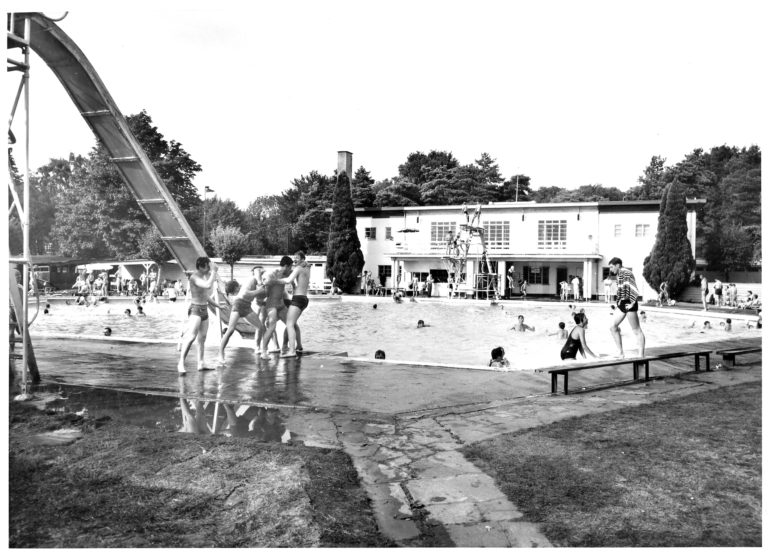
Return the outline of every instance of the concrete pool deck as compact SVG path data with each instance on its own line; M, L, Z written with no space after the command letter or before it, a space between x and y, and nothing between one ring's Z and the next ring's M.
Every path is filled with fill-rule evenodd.
M548 373L510 372L351 359L325 353L294 359L259 360L250 348L229 348L226 367L207 372L190 371L180 379L175 368L178 355L173 344L121 341L99 338L71 339L36 336L34 344L43 383L81 386L279 409L292 438L311 446L344 449L351 457L373 505L382 532L402 546L411 545L436 525L442 528L452 544L462 547L549 546L534 523L525 522L520 512L482 471L464 458L459 449L469 443L586 414L607 411L746 382L761 383L761 352L739 357L735 369L717 369L712 372L692 373L694 360L682 359L652 363L651 376L665 378L574 395L550 395ZM628 380L631 366L588 371L571 382L571 390ZM717 349L760 345L760 339L733 339L695 344L696 348ZM668 352L671 348L648 349L648 354ZM712 368L720 362L719 356L712 355ZM216 350L207 351L208 360L214 360Z

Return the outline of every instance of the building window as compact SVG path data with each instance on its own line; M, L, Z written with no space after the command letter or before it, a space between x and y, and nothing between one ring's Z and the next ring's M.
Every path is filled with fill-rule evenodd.
M635 227L635 237L644 237L649 235L650 233L650 225L648 224L637 224Z
M431 222L430 237L431 247L436 248L445 248L449 233L455 234L455 222Z
M527 281L530 284L549 285L549 267L547 266L536 267L528 266L523 266L523 279Z
M366 239L375 240L376 238L376 229L375 227L371 227L369 228L365 228L365 237Z
M390 227L385 227L385 239L388 240L393 240L392 232L392 228Z
M539 220L538 225L538 248L543 249L562 249L566 248L567 231L566 224L566 220Z
M614 237L620 237L622 234L622 228L621 224L615 224L614 227Z
M488 249L509 249L510 245L510 227L509 222L497 221L490 221L483 224L484 232L484 238Z

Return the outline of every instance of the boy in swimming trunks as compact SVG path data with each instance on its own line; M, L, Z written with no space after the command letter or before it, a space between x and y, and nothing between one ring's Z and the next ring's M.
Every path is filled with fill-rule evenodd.
M524 323L524 316L519 314L518 318L518 322L510 329L515 331L524 332L529 330L531 331L535 331L535 328Z
M568 333L565 329L565 323L563 322L559 322L558 325L558 330L552 333L550 333L546 334L550 336L555 335L557 336L561 339L567 339L568 337Z
M197 339L197 366L199 372L213 369L205 367L204 360L204 350L208 327L208 300L213 291L214 285L218 277L216 265L211 263L208 257L199 257L196 261L196 271L189 277L190 302L188 313L188 325L184 335L177 369L180 374L186 373L184 361L193 342Z
M491 359L488 366L491 367L509 367L510 365L509 361L505 357L505 352L503 348L499 346L491 350Z
M639 357L644 357L645 337L640 325L638 314L638 291L633 273L629 269L622 267L622 262L620 258L615 257L608 262L612 273L617 275L617 300L616 304L620 312L615 315L610 331L623 359L624 353L619 326L626 317L636 337Z
M254 266L251 271L252 275L251 279L246 283L241 286L234 300L226 332L222 336L217 364L225 365L224 350L231 336L236 330L236 325L240 318L244 318L258 330L257 337L257 341L263 331L264 326L257 313L253 311L251 305L261 291L266 297L266 292L261 279L263 270L263 266Z
M269 360L269 354L267 349L269 340L275 332L278 320L285 322L286 316L286 305L284 301L285 285L281 280L289 275L294 262L289 256L282 256L280 263L280 267L269 273L265 284L267 295L266 300L267 318L265 324L265 331L262 337L261 346L261 358L265 360Z
M287 351L280 357L285 358L297 356L297 352L303 352L300 330L297 324L299 318L308 305L308 299L307 294L310 277L311 266L306 261L305 253L297 250L293 262L295 266L288 277L278 280L285 284L293 283L293 295L290 301L290 305L287 310L285 322L286 326L284 337L283 346L287 346Z
M575 359L577 353L581 353L582 357L586 358L587 355L596 358L598 357L587 347L585 330L588 324L588 319L585 313L575 313L573 317L576 324L568 335L566 342L561 350L561 360Z

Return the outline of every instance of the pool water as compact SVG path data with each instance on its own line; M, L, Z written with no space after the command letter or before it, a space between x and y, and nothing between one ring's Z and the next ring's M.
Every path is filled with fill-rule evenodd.
M370 301L357 298L352 301L312 300L299 321L305 350L320 351L346 351L350 357L372 358L378 349L385 351L387 360L444 364L454 366L488 366L491 348L503 346L512 369L533 369L561 363L559 354L564 341L553 334L561 321L566 323L566 331L574 326L567 303L501 302L496 305L455 302L404 302L396 305L391 299L370 297ZM169 346L177 341L186 319L184 303L149 303L144 306L146 317L127 317L123 314L129 303L112 302L94 307L54 305L49 315L39 314L31 329L33 340L36 333L72 336L102 336L103 327L110 326L113 339L135 339L168 342ZM647 320L642 326L646 339L646 347L680 345L727 337L760 337L760 330L747 329L744 321L734 320L733 332L724 332L719 324L726 316L709 313L705 316L694 313L679 315L648 310ZM613 319L608 306L603 303L584 303L589 320L586 336L588 345L594 353L613 356L617 350L609 331ZM627 321L620 325L626 356L636 355L636 341ZM219 324L212 316L207 345L209 350L217 348L220 339ZM535 332L511 332L519 314L523 314L528 325L535 327ZM229 345L254 347L255 343L234 333ZM705 319L711 320L714 330L702 331L702 325ZM425 320L426 327L417 329L417 320ZM283 326L279 323L278 332L281 338Z

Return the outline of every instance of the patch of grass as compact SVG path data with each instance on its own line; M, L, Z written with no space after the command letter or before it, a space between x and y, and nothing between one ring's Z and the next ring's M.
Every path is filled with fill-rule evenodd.
M500 488L530 520L539 523L543 532L555 545L592 547L651 546L761 546L761 390L750 383L616 411L565 420L540 428L509 434L465 447L464 455L495 478Z
M243 438L183 434L122 424L117 418L95 426L91 420L64 412L51 414L17 403L10 404L9 502L9 546L18 548L187 547L234 547L391 546L391 542L379 534L374 517L348 455L333 450L257 442ZM82 429L84 437L70 445L40 446L31 441L31 435L65 427Z

